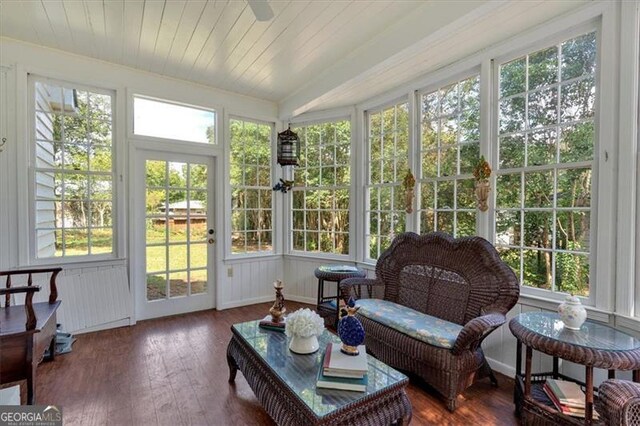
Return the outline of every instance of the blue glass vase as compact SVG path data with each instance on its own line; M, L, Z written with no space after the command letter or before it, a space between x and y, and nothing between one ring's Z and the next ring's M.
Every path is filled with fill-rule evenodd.
M359 353L358 346L363 344L365 339L365 331L359 319L354 316L359 308L355 306L355 300L351 297L348 302L346 307L347 315L341 318L338 324L338 334L342 342L341 352L342 352L348 355L357 356Z

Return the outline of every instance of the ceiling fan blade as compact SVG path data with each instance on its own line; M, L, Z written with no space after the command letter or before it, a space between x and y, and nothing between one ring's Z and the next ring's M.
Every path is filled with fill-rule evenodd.
M267 0L247 0L248 4L252 10L255 16L258 21L268 21L274 17L273 11Z

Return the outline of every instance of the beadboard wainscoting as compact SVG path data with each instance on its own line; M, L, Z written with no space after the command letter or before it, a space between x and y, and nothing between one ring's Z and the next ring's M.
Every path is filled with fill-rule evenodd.
M58 300L62 302L57 312L57 322L61 324L64 331L74 333L82 333L132 324L132 303L126 266L121 264L107 266L65 269L57 277ZM47 301L50 293L49 276L35 275L33 284L41 286L41 290L34 295L34 302L42 302ZM18 305L24 304L24 297L16 297L14 302ZM27 276L20 276L20 280L25 281ZM14 285L19 285L19 281L15 280Z
M333 264L348 265L355 265L354 262L330 260L299 256L284 256L285 297L291 300L315 305L317 301L318 281L314 274L314 270L321 265ZM325 292L325 296L336 295L336 283L326 282L324 288ZM367 275L372 277L374 276L373 269L369 264L365 267L358 265L367 271Z
M220 274L223 278L220 283L219 299L216 308L219 310L265 302L274 300L275 294L272 283L276 280L282 280L287 285L283 272L282 256L270 256L246 259L229 259L224 262L224 271ZM288 290L285 286L285 298Z

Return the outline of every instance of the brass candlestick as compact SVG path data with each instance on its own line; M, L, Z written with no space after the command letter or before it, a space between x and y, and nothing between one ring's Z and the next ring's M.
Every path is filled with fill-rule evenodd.
M276 297L273 305L269 311L272 317L272 322L277 323L281 321L283 316L286 311L286 308L284 304L285 300L282 291L284 287L281 280L276 280L273 284L276 291Z

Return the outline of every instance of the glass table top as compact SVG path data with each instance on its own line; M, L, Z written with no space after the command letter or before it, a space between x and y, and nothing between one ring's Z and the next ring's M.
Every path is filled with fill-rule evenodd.
M288 349L289 339L284 333L260 328L257 320L233 325L233 329L245 340L266 363L275 374L319 417L329 414L347 404L353 403L370 395L407 379L405 375L369 355L368 360L368 384L365 392L357 392L327 389L316 389L317 374L320 368L324 350L328 342L340 343L340 339L326 330L318 339L321 348L315 353L307 355L294 354Z
M632 350L640 348L640 340L607 325L587 320L581 327L580 330L572 330L565 328L563 323L557 313L549 312L526 312L518 315L515 319L519 324L531 331L546 337L569 344L607 351L623 351Z

